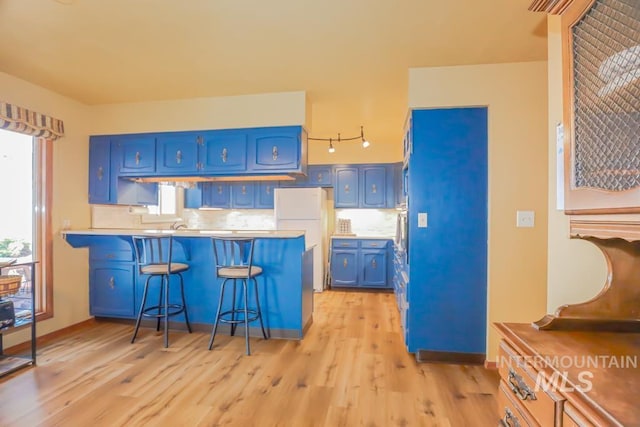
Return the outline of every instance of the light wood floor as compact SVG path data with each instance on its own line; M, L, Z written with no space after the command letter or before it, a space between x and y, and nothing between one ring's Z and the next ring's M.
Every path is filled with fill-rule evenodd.
M252 356L245 356L243 337L218 336L213 351L207 351L208 333L171 332L169 349L162 348L162 337L153 330L143 329L135 344L129 344L132 326L102 322L87 329L75 332L38 349L38 366L0 380L0 426L274 426L495 426L498 422L496 404L497 374L482 367L419 363L406 351L399 330L399 321L393 294L331 291L316 296L314 322L303 341L266 340L251 338Z

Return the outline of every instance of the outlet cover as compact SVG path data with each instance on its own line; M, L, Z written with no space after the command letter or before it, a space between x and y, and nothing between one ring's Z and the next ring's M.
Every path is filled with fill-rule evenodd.
M426 211L425 213L418 213L418 227L421 228L426 228L428 225L428 219Z
M517 220L516 227L523 228L529 228L534 227L535 223L535 211L517 211Z

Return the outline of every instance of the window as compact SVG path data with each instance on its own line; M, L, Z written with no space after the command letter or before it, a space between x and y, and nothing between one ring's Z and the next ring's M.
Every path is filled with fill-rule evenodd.
M149 213L142 216L142 223L164 222L181 221L182 207L184 203L183 188L172 183L158 183L158 205L147 206L148 212Z
M0 258L34 259L40 261L36 266L36 283L33 283L27 269L3 269L4 273L22 274L24 278L19 292L12 297L18 315L30 308L31 286L37 286L36 310L39 317L51 317L52 311L51 226L51 170L52 148L51 141L5 130L0 130L0 180L4 185L1 194L3 208L0 214Z

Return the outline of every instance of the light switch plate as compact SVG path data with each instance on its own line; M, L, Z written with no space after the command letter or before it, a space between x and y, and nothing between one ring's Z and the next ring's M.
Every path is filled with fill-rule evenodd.
M418 227L421 228L426 228L428 224L428 218L427 213L418 213Z
M535 211L517 211L517 218L516 227L525 228L529 228L534 227L535 223Z

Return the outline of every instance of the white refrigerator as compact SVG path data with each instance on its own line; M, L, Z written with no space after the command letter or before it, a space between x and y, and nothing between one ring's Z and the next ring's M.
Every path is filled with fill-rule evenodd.
M275 188L274 193L274 209L276 229L281 230L301 230L305 232L305 249L313 248L313 283L314 291L319 292L324 291L326 263L327 233L326 191L321 188Z

